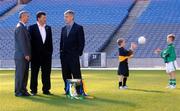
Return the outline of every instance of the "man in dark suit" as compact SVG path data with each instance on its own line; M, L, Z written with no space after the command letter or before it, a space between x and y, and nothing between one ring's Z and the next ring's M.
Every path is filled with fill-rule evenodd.
M52 34L51 27L47 25L46 24L46 13L41 11L39 12L38 12L36 16L37 20L37 23L29 27L29 31L31 36L32 54L31 67L31 80L30 87L32 96L37 94L38 78L38 74L41 67L42 76L42 80L43 86L42 88L43 94L47 95L51 95L50 91L49 91L51 87L51 83L50 79L51 69L52 55L53 49L52 38Z
M28 22L29 16L28 12L24 11L21 11L19 14L19 16L20 20L15 29L15 53L14 57L16 69L15 74L15 96L30 96L30 94L28 93L26 88L28 79L29 63L31 56L31 49L30 38L31 38L29 33L26 27L26 23Z
M62 67L62 74L65 85L65 89L66 87L66 80L69 79L82 79L80 68L80 65L79 58L83 53L83 52L85 41L84 33L83 28L82 26L75 23L74 20L74 13L72 10L68 10L64 13L64 17L66 25L62 28L61 34L60 49L60 56Z

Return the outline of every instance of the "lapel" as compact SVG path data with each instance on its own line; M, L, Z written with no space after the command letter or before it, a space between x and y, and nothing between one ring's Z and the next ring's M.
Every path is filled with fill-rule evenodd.
M31 38L31 37L26 26L24 26L24 24L20 22L18 23L23 27L25 32L29 38L30 40Z
M46 24L45 29L46 36L45 41L44 45L45 44L48 38L49 37L47 31L48 33L48 26Z
M69 37L67 35L67 30L65 25L64 29L63 34L65 38Z

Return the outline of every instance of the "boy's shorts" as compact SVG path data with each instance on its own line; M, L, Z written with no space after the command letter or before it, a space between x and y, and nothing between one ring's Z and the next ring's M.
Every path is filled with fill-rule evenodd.
M126 63L119 63L118 71L118 75L121 75L127 77L129 76L129 71L128 64Z
M176 69L178 66L176 61L174 61L166 63L166 73L170 73L174 71L176 71Z

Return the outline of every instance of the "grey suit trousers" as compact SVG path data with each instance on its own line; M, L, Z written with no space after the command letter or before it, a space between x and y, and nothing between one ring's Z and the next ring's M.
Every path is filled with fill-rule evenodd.
M27 86L28 79L29 63L26 59L25 61L25 58L20 58L22 59L15 59L16 70L15 73L15 92L16 94L23 93L27 92L26 86Z

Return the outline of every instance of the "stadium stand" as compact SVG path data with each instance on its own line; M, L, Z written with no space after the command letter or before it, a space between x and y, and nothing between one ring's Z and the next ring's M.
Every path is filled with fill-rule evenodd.
M52 26L53 32L53 40L54 48L53 59L59 59L59 49L60 35L61 27L64 25L63 14L65 10L70 9L74 10L76 13L76 19L77 23L83 25L85 30L86 40L85 52L93 52L100 51L106 46L107 42L111 39L111 35L124 20L128 14L128 12L132 6L134 2L133 0L125 0L127 1L121 0L78 0L76 1L72 0L66 1L68 0L60 0L62 1L54 0L32 0L31 2L26 5L23 9L29 11L31 16L29 24L32 24L36 22L35 13L40 10L47 12L48 20L48 24ZM14 49L14 35L13 37L14 32L13 32L17 22L18 22L18 12L17 12L6 19L2 21L0 21L0 48L1 52L0 55L0 59L7 60L11 60L13 59Z
M12 8L17 4L17 0L0 0L0 16L1 16L11 9Z
M177 56L180 57L180 37L179 39L180 33L180 13L178 10L178 9L180 6L180 1L178 0L151 0L151 1L148 7L147 8L138 19L135 25L127 35L125 35L125 37L128 43L128 48L130 45L129 43L134 41L137 42L137 38L141 36L145 36L147 39L147 43L144 45L140 45L137 50L135 54L135 57L138 58L156 58L160 56L155 54L154 55L154 50L158 47L162 48L166 47L166 38L167 34L172 33L174 33L176 36L175 44L176 48ZM115 49L113 52L112 50L112 55L109 57L117 57L117 53Z
M74 10L76 13L76 22L84 26L85 33L86 37L86 41L85 52L97 52L101 51L108 46L109 41L111 41L116 31L120 29L123 24L128 19L128 15L132 8L135 4L135 0L76 0L78 1L70 0L32 0L21 10L26 10L30 12L30 20L28 25L36 22L35 16L37 11L41 10L47 12L48 24L52 26L53 32L53 42L54 46L53 59L55 60L59 59L59 47L61 27L64 25L63 14L65 10L70 9ZM134 57L138 59L145 58L159 58L159 55L154 54L154 49L158 47L162 48L166 47L166 35L173 32L176 36L175 46L176 46L177 57L180 57L180 40L179 35L180 37L180 21L179 19L180 13L177 8L180 7L180 0L151 0L145 9L139 17L135 20L135 24L131 28L123 37L127 40L127 47L129 47L131 42L137 42L137 38L140 36L145 36L147 39L147 43L144 45L139 45ZM0 60L13 60L14 50L14 29L18 20L18 11L0 21ZM112 64L117 63L112 61L114 58L116 62L117 52L117 45L114 45L108 58L109 58ZM8 66L10 64L14 64L11 62L4 65ZM5 3L3 0L0 4ZM116 64L112 66L117 66ZM1 63L0 67L2 67ZM10 0L15 1L17 0Z

